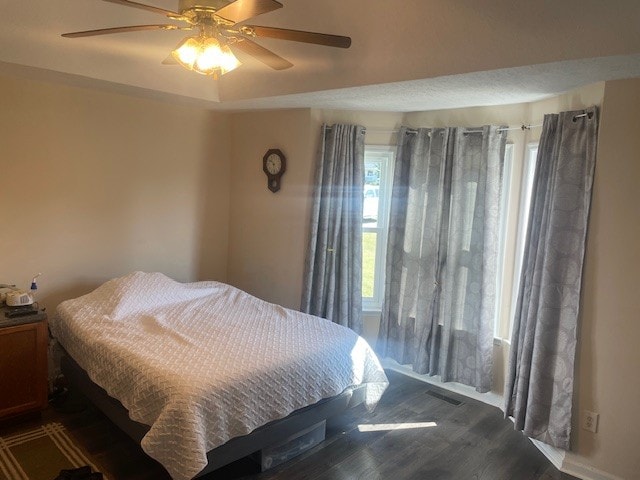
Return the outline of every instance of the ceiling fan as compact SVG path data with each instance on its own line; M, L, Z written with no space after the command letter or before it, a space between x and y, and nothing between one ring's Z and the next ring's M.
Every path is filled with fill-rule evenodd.
M283 4L275 0L178 0L178 10L173 11L128 0L101 0L108 2L144 10L164 15L171 20L185 24L166 24L134 25L66 33L61 36L71 38L150 30L196 30L198 35L185 37L163 64L180 64L186 68L205 75L211 75L215 78L234 69L241 64L233 53L240 51L253 57L276 70L282 70L294 66L290 62L255 42L254 38L270 38L342 48L349 48L351 41L350 37L320 33L263 26L240 24L250 18L282 8Z

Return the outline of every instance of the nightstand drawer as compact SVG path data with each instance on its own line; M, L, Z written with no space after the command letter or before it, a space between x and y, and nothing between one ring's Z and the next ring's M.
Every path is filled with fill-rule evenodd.
M48 391L47 378L47 324L45 319L36 322L0 328L0 418L7 417L40 410L46 407Z

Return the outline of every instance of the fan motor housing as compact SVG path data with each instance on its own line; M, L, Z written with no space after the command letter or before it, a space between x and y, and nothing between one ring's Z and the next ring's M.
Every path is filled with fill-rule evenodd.
M179 0L179 4L178 9L179 13L183 14L188 11L196 9L207 10L211 10L216 11L226 6L232 2L232 0Z

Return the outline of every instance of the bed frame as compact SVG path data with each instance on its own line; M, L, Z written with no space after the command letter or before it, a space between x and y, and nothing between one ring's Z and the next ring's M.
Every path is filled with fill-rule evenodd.
M297 410L286 417L269 423L246 435L234 438L207 453L208 465L195 477L200 477L241 458L255 454L263 470L280 464L320 443L324 438L326 420L364 402L365 386L353 387L336 396L322 400L313 405ZM62 370L69 383L80 391L118 427L139 443L149 429L149 426L131 420L125 407L117 400L109 396L105 390L91 381L87 373L65 352L62 357L61 364Z

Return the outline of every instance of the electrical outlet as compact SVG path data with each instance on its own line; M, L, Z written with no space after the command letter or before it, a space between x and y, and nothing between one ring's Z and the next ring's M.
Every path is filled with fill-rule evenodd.
M582 428L591 432L596 433L598 426L599 414L594 412L584 410L582 420Z

